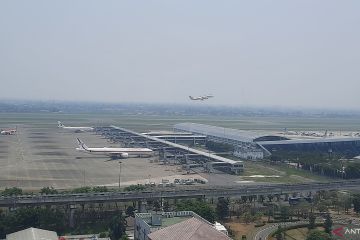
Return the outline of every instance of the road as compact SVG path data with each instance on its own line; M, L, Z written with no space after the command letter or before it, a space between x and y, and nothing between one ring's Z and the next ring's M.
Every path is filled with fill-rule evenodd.
M298 222L276 223L269 225L261 229L256 233L254 238L252 239L255 240L266 240L272 233L276 231L279 225L284 228L287 227L301 225L307 224L310 222L306 221L300 221ZM360 220L357 218L353 218L348 216L338 217L336 216L332 218L334 224L345 225L349 225L351 221L351 225L359 226L360 224ZM316 222L319 223L323 223L322 221Z
M301 221L299 222L293 222L279 223L275 223L264 228L257 232L254 238L252 239L257 240L266 240L270 234L271 234L280 226L284 228L287 227L301 225L308 223L305 221Z

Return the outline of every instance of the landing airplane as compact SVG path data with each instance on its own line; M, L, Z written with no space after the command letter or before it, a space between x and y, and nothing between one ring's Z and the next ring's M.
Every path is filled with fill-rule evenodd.
M208 99L214 97L213 95L203 95L205 96L200 96L196 97L190 96L188 97L192 100L199 100L203 101Z
M58 128L63 128L61 129L69 130L77 132L92 131L95 129L92 127L78 127L66 126L61 123L63 122L58 121Z
M147 148L112 148L108 147L98 148L91 148L87 147L85 143L83 142L78 138L77 139L79 147L75 150L86 152L91 154L106 155L110 156L112 158L128 158L130 155L135 156L152 156L153 152L151 149Z
M9 129L1 130L0 133L2 135L13 135L17 132L17 128L13 129Z

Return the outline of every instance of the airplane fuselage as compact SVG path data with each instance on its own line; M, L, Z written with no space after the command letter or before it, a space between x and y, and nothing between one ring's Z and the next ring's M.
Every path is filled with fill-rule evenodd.
M8 130L2 130L0 133L2 135L13 135L17 132L16 131L15 129L12 129Z
M203 101L213 97L213 95L207 95L203 96L200 96L196 97L190 96L188 97L192 100L198 100Z
M64 130L84 132L85 131L92 131L95 129L92 127L83 127L79 126L79 127L70 126L66 126L61 123L63 122L58 121L58 128L64 129Z
M137 155L141 154L144 155L148 154L152 154L154 152L150 149L146 148L114 148L104 147L102 148L89 148L85 149L81 148L76 148L77 150L91 153L95 153L104 154L104 153L109 154L118 154L127 153L130 155Z
M96 147L87 147L84 142L82 142L78 137L77 139L79 147L76 150L88 153L90 154L105 155L109 156L113 158L126 158L130 156L130 155L135 156L152 156L153 152L151 149L147 148L119 148L113 147L115 148L107 147L98 148Z

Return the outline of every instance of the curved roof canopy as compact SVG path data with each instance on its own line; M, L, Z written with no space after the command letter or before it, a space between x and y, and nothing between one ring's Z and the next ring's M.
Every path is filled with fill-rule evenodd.
M240 130L228 128L214 126L202 124L192 123L182 123L176 124L174 126L175 129L204 135L222 138L243 142L269 141L285 140L289 139L282 136L272 135L263 134L252 131Z

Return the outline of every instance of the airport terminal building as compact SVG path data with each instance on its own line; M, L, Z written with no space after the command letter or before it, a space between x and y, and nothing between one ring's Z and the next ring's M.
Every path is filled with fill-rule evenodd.
M349 154L355 156L360 155L360 137L350 137L346 136L338 137L329 137L325 136L321 137L306 138L298 136L288 136L284 134L271 134L264 132L259 132L233 129L194 123L182 123L174 125L174 131L190 132L194 134L198 134L207 136L207 141L210 141L229 144L234 146L234 155L242 159L254 160L257 159L262 159L267 156L271 156L271 152L282 150L319 151L328 152L340 152L344 154Z

